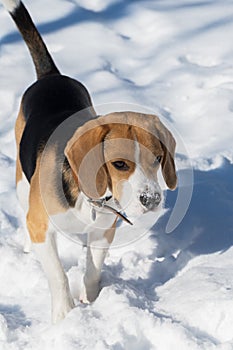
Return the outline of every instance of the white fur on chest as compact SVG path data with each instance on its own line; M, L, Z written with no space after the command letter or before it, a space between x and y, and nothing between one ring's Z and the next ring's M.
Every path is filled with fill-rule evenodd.
M94 207L88 202L86 197L81 192L74 208L69 208L66 212L60 213L50 216L50 231L56 231L64 233L69 235L86 233L94 231L98 233L105 231L111 227L115 219L115 215L113 213L103 209ZM18 182L17 187L17 195L20 203L26 214L29 208L29 203L30 185L25 176L24 173L22 179ZM93 210L95 211L95 215L93 215Z
M51 225L56 231L60 231L62 233L70 235L74 234L75 235L79 234L92 232L101 233L109 229L113 224L116 217L113 213L109 211L102 208L98 208L93 206L88 202L86 197L81 192L74 208L69 208L66 212L53 215L50 218ZM93 210L95 211L94 216L93 214Z

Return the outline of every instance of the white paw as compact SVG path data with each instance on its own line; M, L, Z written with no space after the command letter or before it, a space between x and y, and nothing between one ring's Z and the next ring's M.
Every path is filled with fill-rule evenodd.
M53 324L55 324L65 318L68 313L75 307L75 305L71 296L70 296L66 298L65 298L59 303L54 304L52 308L52 320Z
M79 299L81 303L88 304L89 304L94 301L95 301L98 296L100 291L100 287L99 282L93 282L87 283L83 282L83 286L82 286Z
M24 237L23 250L24 253L30 253L32 250L32 243L28 232L26 228L22 227L19 227L17 230L17 234L20 236L18 237L22 236Z
M32 250L32 244L30 240L29 239L25 239L24 246L24 250L23 248L24 253L30 253Z

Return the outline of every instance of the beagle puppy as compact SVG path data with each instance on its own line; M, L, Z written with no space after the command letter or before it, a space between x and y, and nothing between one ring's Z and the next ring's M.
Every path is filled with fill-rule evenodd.
M156 176L160 166L166 183L169 189L175 189L177 181L174 161L175 141L172 135L156 116L126 111L108 114L104 116L97 116L86 88L78 81L61 74L55 64L23 3L19 0L1 0L15 22L27 45L35 65L37 80L26 91L23 95L15 129L17 146L16 179L18 196L26 213L26 220L30 241L47 277L51 293L52 317L54 323L63 318L74 306L67 278L61 264L56 247L55 236L56 231L88 233L86 268L80 299L84 304L94 301L99 294L101 271L106 253L114 237L118 219L124 220L130 223L132 219L145 212L159 210L162 202L162 193ZM25 251L29 251L29 241L26 241Z

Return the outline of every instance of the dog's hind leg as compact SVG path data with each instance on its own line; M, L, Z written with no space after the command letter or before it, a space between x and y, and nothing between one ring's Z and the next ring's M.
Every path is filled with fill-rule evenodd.
M29 198L30 186L24 174L23 174L22 178L17 184L17 196L18 198L24 213L25 214L28 212L29 202ZM27 227L25 217L23 214L23 223L24 243L24 249L23 249L25 253L29 253L31 252L32 244L30 236Z
M56 243L56 234L53 232L48 232L46 237L46 241L42 243L38 243L32 244L37 258L40 262L45 273L48 281L51 295L52 317L52 322L56 323L64 318L70 310L74 307L74 303L69 288L68 279L64 271L59 258L58 255Z
M26 123L23 114L23 112L22 103L16 120L15 129L15 136L17 148L16 169L16 186L17 196L21 205L22 208L25 214L28 212L29 204L29 197L30 185L24 174L22 170L19 153L20 143ZM26 226L25 219L24 222L24 229L25 233L24 252L28 254L31 250L31 240L28 232Z
M74 306L70 291L67 277L64 271L58 255L56 243L56 235L53 229L49 223L49 217L40 194L39 171L36 170L31 180L31 186L29 202L29 210L27 216L27 225L33 245L34 250L37 258L41 264L47 278L51 294L52 312L52 321L55 323L64 318L66 315Z

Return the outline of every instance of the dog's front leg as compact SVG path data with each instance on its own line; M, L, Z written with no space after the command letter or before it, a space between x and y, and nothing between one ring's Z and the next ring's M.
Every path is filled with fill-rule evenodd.
M62 266L58 255L55 237L55 232L48 232L44 243L34 243L33 247L36 254L37 258L41 264L44 271L48 280L50 290L51 294L52 312L52 322L55 323L64 318L69 311L74 307L73 299L72 299L70 291L67 277L64 271Z
M83 285L81 291L80 297L80 301L84 303L88 303L93 302L97 298L100 291L100 286L101 272L105 257L109 247L114 237L115 232L116 220L113 225L109 229L102 231L98 230L95 232L90 232L88 235L87 258L86 259L86 271L83 280Z

